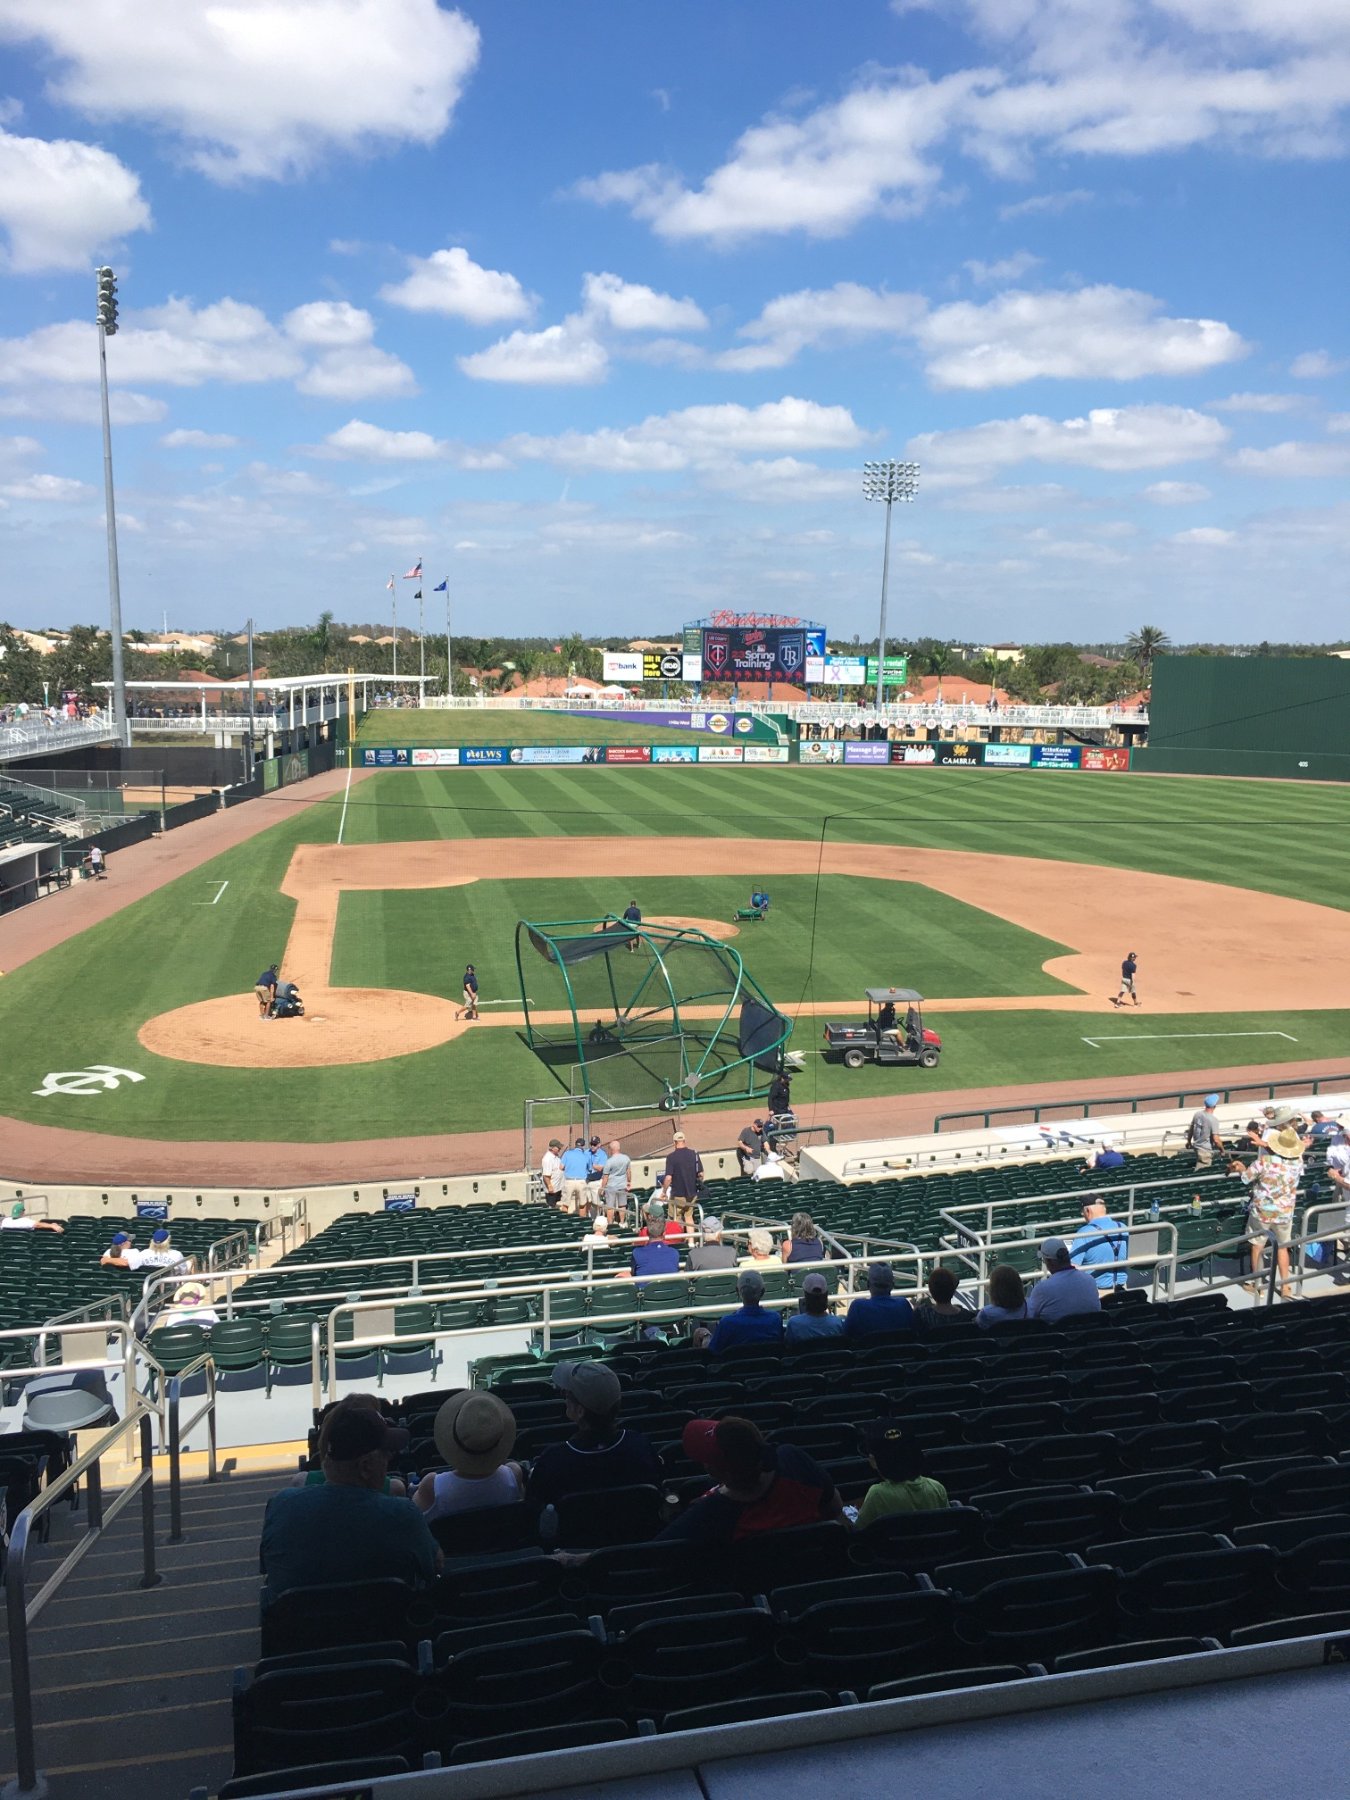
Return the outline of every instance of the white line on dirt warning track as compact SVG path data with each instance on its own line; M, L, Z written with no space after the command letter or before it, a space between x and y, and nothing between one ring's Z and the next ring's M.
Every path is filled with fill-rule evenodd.
M1113 1034L1096 1037L1083 1037L1081 1041L1093 1048L1112 1042L1165 1041L1179 1039L1212 1039L1277 1037L1296 1044L1297 1037L1282 1031L1238 1031L1234 1032L1204 1033L1139 1034Z
M352 764L349 751L349 760L338 834L336 841L338 845L342 845L352 776Z

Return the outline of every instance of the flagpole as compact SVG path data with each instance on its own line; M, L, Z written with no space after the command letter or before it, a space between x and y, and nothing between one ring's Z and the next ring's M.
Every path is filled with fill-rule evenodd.
M397 590L391 577L393 628L393 665L392 670L394 681L397 682L398 672L398 636L397 613Z
M451 600L448 577L445 578L446 598L447 654L447 699L451 698L453 693L451 633Z
M422 678L422 685L419 691L419 707L423 704L425 697L425 676L426 670L425 647L425 613L423 595L423 584L419 583L418 591L419 609L419 652L420 674Z

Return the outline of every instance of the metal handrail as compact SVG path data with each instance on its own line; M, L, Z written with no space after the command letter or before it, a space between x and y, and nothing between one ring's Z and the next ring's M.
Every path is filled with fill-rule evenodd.
M216 1369L210 1352L206 1351L169 1378L167 1396L170 1519L169 1541L176 1543L183 1539L181 1497L181 1444L204 1417L207 1421L208 1437L208 1482L216 1482L217 1471ZM206 1374L207 1394L202 1406L185 1425L180 1423L180 1402L184 1382L203 1369Z
M1206 1092L1218 1091L1222 1104L1230 1104L1234 1095L1247 1095L1275 1100L1279 1092L1313 1095L1350 1088L1350 1072L1332 1075L1232 1084L1226 1088L1199 1087L1114 1098L1065 1099L988 1108L978 1108L938 1115L933 1119L933 1133L938 1134L958 1121L980 1121L978 1126L956 1128L989 1129L991 1120L1011 1114L1032 1115L1030 1123L1040 1123L1043 1113L1064 1108L1082 1108L1068 1116L1074 1118L1088 1118L1094 1113L1108 1116L1113 1109L1137 1113L1152 1102L1174 1101L1173 1110L1181 1110L1193 1100L1203 1098Z
M142 1395L129 1396L127 1415L97 1436L95 1443L21 1512L12 1529L4 1580L14 1718L16 1780L7 1790L8 1794L42 1796L46 1787L36 1767L32 1685L28 1630L57 1590L129 1502L140 1493L142 1512L142 1589L156 1586L161 1579L155 1568L152 1421L158 1412ZM87 1474L87 1530L31 1600L26 1598L26 1562L33 1526ZM140 1472L104 1510L100 1460L134 1428L139 1432Z
M1129 1194L1127 1223L1134 1224L1135 1197L1138 1192L1173 1187L1192 1187L1235 1179L1226 1171L1212 1171L1206 1174L1193 1173L1180 1177L1166 1177L1155 1180L1141 1179L1109 1186L1105 1185L1065 1191L972 1202L958 1202L940 1210L939 1216L958 1230L968 1229L963 1215L983 1211L986 1215L986 1233L995 1230L993 1213L1000 1208L1037 1206L1043 1203L1048 1207L1076 1199L1080 1209L1088 1200L1123 1193Z
M222 1258L227 1254L239 1254L235 1251L229 1251L226 1247L242 1244L242 1260L245 1266L249 1264L253 1255L247 1228L241 1227L212 1242L207 1249L207 1265L204 1274L209 1275L218 1272L221 1266L218 1256Z
M113 1308L121 1321L126 1322L130 1316L128 1297L123 1293L112 1293L88 1302L81 1306L45 1319L41 1326L32 1329L46 1331L69 1323L96 1322L102 1309Z

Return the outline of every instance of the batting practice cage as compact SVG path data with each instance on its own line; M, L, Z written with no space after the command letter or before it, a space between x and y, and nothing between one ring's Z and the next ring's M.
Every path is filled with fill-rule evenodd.
M587 1094L595 1110L681 1109L694 1104L746 1100L763 1091L780 1066L792 1022L776 1009L745 970L740 953L698 929L629 923L613 917L546 923L519 921L516 932L516 953L528 1042L573 1094Z

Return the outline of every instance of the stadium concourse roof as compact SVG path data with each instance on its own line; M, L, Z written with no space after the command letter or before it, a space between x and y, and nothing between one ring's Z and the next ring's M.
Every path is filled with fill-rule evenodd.
M339 686L349 681L422 686L439 681L438 677L414 675L391 675L386 672L344 671L302 676L274 677L256 677L251 684L246 677L230 680L208 678L201 680L132 680L125 683L127 691L238 692L247 692L250 687L286 692L319 686ZM112 681L100 681L93 685L111 690Z

